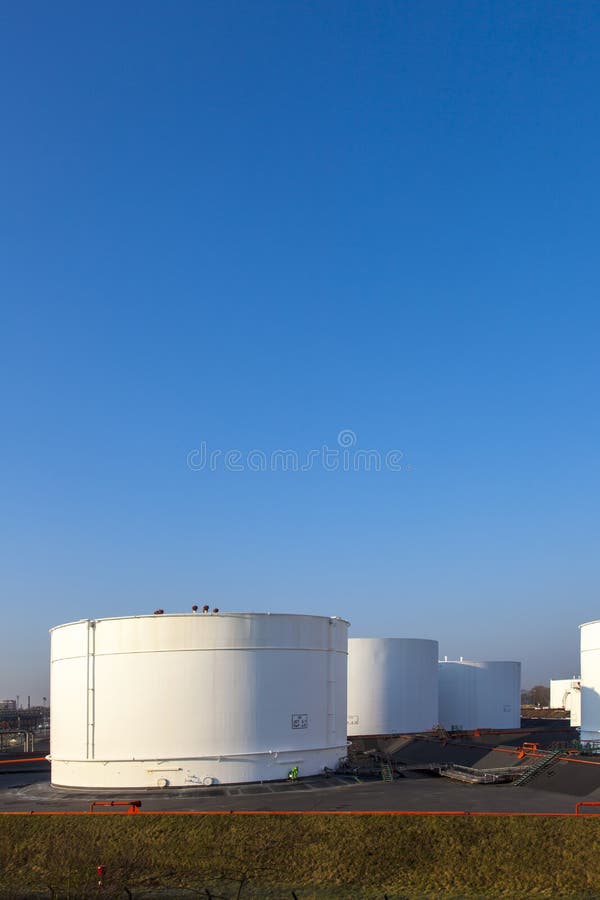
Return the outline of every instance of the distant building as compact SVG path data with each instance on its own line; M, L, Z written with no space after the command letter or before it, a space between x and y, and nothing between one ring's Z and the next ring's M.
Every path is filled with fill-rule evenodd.
M567 679L552 679L550 682L550 707L558 709L562 708L570 713L570 725L578 728L581 724L581 679L577 675Z
M16 700L12 699L0 699L0 711L16 711L17 705Z

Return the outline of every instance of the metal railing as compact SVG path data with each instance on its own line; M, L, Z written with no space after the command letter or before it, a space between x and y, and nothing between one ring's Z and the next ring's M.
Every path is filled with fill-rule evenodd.
M14 749L9 745L13 742L18 743L21 739L23 742L23 752L33 752L35 748L35 737L34 732L23 729L13 730L5 730L0 731L0 750Z
M511 767L507 767L480 769L451 763L439 768L441 776L473 784L482 784L503 783L513 781L518 778L521 772L520 768Z
M529 766L525 770L514 782L515 787L525 784L529 781L536 775L549 767L558 761L562 754L561 750L546 752L541 756L536 756L535 761ZM536 751L539 753L544 751Z

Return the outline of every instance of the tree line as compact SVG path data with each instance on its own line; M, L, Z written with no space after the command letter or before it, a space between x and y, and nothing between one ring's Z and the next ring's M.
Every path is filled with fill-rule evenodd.
M521 702L522 706L548 707L550 703L550 690L549 686L543 685L536 685L528 690L521 691Z

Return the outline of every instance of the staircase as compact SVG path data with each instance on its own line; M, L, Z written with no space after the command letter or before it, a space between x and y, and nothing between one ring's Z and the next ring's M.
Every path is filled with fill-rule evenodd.
M522 775L513 782L513 786L519 786L527 783L536 775L540 772L547 769L555 763L562 754L562 750L554 750L541 757L536 759L532 765L526 768Z
M381 760L380 766L380 770L381 776L383 782L393 782L394 778L392 768L389 762Z
M433 727L432 732L437 738L445 743L450 739L450 735L444 726L440 722Z

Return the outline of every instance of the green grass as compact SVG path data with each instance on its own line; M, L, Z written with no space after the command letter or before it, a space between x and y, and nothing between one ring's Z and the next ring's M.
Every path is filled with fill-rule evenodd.
M600 897L600 821L593 819L472 817L300 816L217 817L203 816L100 816L0 816L0 897L84 897L97 895L96 865L107 866L105 896L159 896L199 896L240 897L291 898L294 890L298 899L362 897L416 900L433 897L456 898Z

